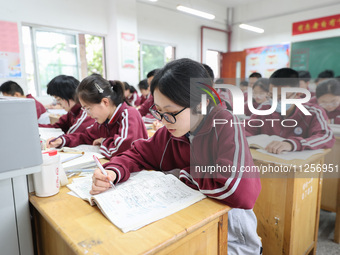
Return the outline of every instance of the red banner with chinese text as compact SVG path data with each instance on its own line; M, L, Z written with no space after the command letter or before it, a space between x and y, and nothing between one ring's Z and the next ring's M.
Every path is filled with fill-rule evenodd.
M340 14L336 15L334 15L320 18L302 21L293 23L292 30L292 35L297 35L307 33L322 31L327 30L340 28Z

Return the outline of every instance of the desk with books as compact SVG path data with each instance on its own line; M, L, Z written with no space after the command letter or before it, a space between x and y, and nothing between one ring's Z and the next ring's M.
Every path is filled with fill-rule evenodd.
M328 149L319 154L314 155L304 160L284 160L270 155L264 154L252 148L251 151L255 164L260 168L264 166L278 166L285 165L289 167L294 165L298 166L297 171L278 175L273 175L268 178L261 176L262 189L258 199L255 204L254 211L258 220L258 228L257 232L262 239L264 254L288 254L292 255L309 254L316 254L316 249L318 233L321 195L322 177L322 173L307 174L299 172L299 166L304 166L314 164L319 165L324 163L324 157L330 150Z
M96 206L92 207L85 201L67 194L70 190L66 187L62 187L57 195L47 198L40 198L31 193L30 200L33 217L35 242L38 254L156 254L227 254L227 232L229 207L215 200L206 198L180 211L146 226L136 231L132 231L124 234L106 218Z

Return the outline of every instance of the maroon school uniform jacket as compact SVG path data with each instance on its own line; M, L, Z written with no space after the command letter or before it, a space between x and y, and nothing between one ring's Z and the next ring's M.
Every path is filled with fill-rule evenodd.
M154 104L154 100L152 95L150 95L147 100L143 103L141 105L139 109L137 110L140 112L141 116L146 116L146 115L151 112L149 112L149 108Z
M334 145L335 139L333 133L327 124L328 118L323 108L314 104L307 103L303 106L313 115L304 115L296 106L293 113L294 114L284 119L294 119L298 124L294 127L285 127L281 126L281 121L284 120L283 116L278 112L274 112L270 115L262 116L253 114L246 125L246 135L249 136L261 134L276 135L287 139L286 141L290 142L293 146L293 151L298 151L312 149L330 148ZM269 102L261 105L259 110L265 110L271 107ZM294 126L295 122L286 120L285 125ZM262 127L250 127L253 126L261 126L262 124L260 120L264 123ZM278 121L268 121L271 119L275 119Z
M81 105L79 104L75 104L67 114L61 116L57 122L53 124L39 124L39 127L50 128L58 128L62 129L64 133L69 134L71 134L77 132L84 132L86 128L94 124L95 120L88 116L86 112L81 109Z
M42 114L46 112L46 111L45 107L30 94L28 94L27 96L26 94L26 98L34 99L36 107L37 115L38 120Z
M121 152L122 152L130 148L132 142L138 139L148 137L146 129L141 117L137 110L134 108L129 106L124 102L118 106L111 119L106 123L100 124L96 122L85 130L85 132L76 133L64 135L61 137L63 141L62 146L74 147L83 144L92 144L95 139L104 138L100 147L100 151L106 158L110 158Z
M244 105L244 114L247 116L251 116L252 114L252 113L249 108L248 103L247 101ZM253 102L252 102L255 109L257 109L260 105L261 104L257 103L254 99Z
M139 106L141 101L141 98L139 97L137 92L134 92L131 96L127 98L128 103L132 106Z
M129 177L131 172L139 171L143 169L153 169L161 171L169 171L175 169L181 169L179 179L187 185L197 190L210 197L217 199L234 208L252 209L261 189L261 185L257 174L253 174L239 171L245 167L252 167L254 166L242 125L237 125L232 127L228 125L217 125L213 128L213 119L217 119L238 120L225 107L217 106L208 115L198 133L194 136L189 136L175 137L164 127L160 129L149 140L139 140L134 142L131 149L113 158L103 166L108 170L112 170L116 172L117 176L116 182L121 182L126 181ZM235 172L219 173L197 173L195 166L199 167L205 165L234 167Z
M340 124L340 106L338 106L335 110L330 112L326 110L325 111L331 124ZM317 99L318 98L315 97L311 98L310 103L317 104Z

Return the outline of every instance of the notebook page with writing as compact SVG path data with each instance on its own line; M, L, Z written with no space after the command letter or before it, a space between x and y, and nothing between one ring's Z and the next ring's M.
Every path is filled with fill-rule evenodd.
M142 171L132 175L129 180L123 183L116 185L116 187L98 195L92 196L92 198L105 216L115 225L125 233L132 230L136 230L146 225L179 211L205 198L205 195L196 190L190 188L172 175L166 175L161 172L153 171ZM70 188L79 195L71 186Z

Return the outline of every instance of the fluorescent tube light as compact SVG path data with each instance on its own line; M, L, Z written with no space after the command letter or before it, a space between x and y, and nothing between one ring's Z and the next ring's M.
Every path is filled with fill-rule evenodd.
M256 27L245 24L240 24L239 27L243 29L244 29L258 33L264 33L264 29L263 29Z
M159 0L148 0L151 2L157 2Z
M215 19L215 15L204 12L190 8L180 5L178 5L177 8L177 10L188 13L194 15L211 20Z

